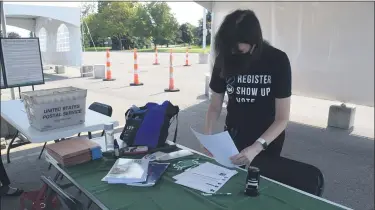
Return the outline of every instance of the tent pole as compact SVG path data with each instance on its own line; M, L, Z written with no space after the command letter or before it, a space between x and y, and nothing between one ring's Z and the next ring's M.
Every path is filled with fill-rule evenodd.
M2 35L5 39L7 37L6 24L6 19L4 7L4 2L2 1L0 1L0 7L1 21L2 31ZM15 96L14 89L12 88L10 88L11 95L11 99L14 100L15 100Z

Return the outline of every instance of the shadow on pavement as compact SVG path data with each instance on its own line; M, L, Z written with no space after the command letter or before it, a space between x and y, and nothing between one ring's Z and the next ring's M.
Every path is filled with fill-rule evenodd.
M68 77L55 74L50 74L44 73L44 78L45 82L49 82L61 80L68 79L70 78Z
M287 133L282 155L291 159L311 164L317 167L324 173L325 179L325 188L323 197L334 202L356 209L373 209L374 185L374 166L373 162L374 156L374 143L373 139L348 134L348 132L340 130L315 127L294 122L290 122L287 129ZM44 160L38 160L36 155L28 157L27 154L40 152L41 147L30 149L12 153L10 157L16 157L22 155L27 158L15 161L9 164L5 164L7 171L12 180L14 186L21 187L27 190L38 188L40 185L40 175L47 171L48 166ZM200 103L182 110L179 115L179 131L177 139L177 143L202 152L195 137L190 130L191 126L199 132L202 131L206 111L208 107L208 101L204 101ZM9 198L4 198L2 206L6 209L11 209L16 208L17 202ZM218 132L222 131L224 125L225 113L220 118L220 119L214 130ZM171 125L169 138L172 138L175 126ZM115 132L121 132L123 128L118 128ZM4 162L6 157L3 155Z
M62 80L69 79L78 78L82 78L80 77L70 77L56 74L50 73L44 73L44 76L45 82L50 82Z
M204 94L197 96L197 98L195 99L202 100L207 99L207 96Z

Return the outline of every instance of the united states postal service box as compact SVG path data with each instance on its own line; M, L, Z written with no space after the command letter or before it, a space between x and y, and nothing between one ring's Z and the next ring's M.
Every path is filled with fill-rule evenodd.
M24 92L21 94L30 125L40 131L45 131L85 123L87 90L74 87L63 87L61 88L57 88Z

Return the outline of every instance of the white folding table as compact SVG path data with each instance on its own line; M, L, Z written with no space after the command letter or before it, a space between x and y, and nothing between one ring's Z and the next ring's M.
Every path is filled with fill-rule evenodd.
M91 131L104 130L104 123L113 123L114 127L118 126L118 121L116 121L110 117L88 109L86 110L85 121L84 123L42 132L30 126L28 118L22 100L10 100L8 101L1 101L1 116L11 125L17 130L16 135L12 139L8 146L7 155L7 160L9 164L10 162L9 157L10 149L29 143L40 143L68 137L75 135L81 132L87 132ZM19 133L26 137L29 142L22 143L16 146L12 146L14 141Z

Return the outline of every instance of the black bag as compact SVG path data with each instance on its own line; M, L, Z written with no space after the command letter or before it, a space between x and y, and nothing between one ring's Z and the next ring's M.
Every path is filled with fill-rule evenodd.
M170 126L173 121L172 119L176 119L176 127L173 140L174 144L176 141L178 129L178 117L179 107L173 105L170 101L165 101L161 104L153 103L151 102L142 107L133 107L127 110L125 114L126 124L119 138L124 141L128 146L147 146L151 149L161 147L165 145L168 135L168 131Z

